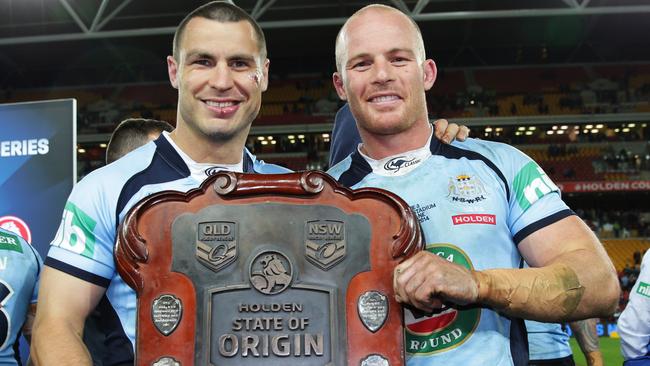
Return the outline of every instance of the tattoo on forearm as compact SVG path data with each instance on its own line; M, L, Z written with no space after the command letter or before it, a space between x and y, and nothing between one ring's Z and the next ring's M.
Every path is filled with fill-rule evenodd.
M599 340L596 329L596 319L587 319L585 320L571 322L570 326L582 351L586 354L589 352L598 351L599 349Z

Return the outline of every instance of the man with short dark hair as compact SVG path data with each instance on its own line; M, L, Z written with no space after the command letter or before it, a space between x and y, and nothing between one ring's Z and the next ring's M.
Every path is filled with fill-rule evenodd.
M163 131L170 132L174 130L173 126L166 122L153 119L137 118L129 118L120 123L113 132L107 146L106 153L106 164L110 164L133 150L145 144L158 138Z
M281 173L289 170L256 159L244 146L252 122L259 112L262 92L266 90L268 82L268 62L263 34L253 19L241 9L225 2L210 2L190 13L180 24L175 36L173 56L166 58L171 85L179 91L176 127L172 132L165 132L156 140L112 163L89 174L75 186L65 207L60 228L52 243L41 279L39 306L36 319L32 352L38 365L91 365L91 358L81 339L85 317L101 302L104 306L102 314L108 324L112 324L107 346L119 345L109 352L110 359L102 360L105 366L133 364L134 358L136 295L117 273L113 257L116 229L128 210L140 199L163 190L187 191L200 185L210 172L221 170L255 173Z

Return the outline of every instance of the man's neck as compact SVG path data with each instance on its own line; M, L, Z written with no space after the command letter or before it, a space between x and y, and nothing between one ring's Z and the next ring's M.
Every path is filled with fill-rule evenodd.
M359 130L363 143L361 147L363 153L369 157L376 160L380 160L384 158L420 148L426 144L431 134L431 126L427 119L425 122L418 122L408 130L397 134L387 135L372 134L362 129Z
M206 137L205 135L198 135L188 128L178 127L170 133L170 137L179 148L193 160L198 163L227 164L236 164L241 161L245 140L245 136L242 138L237 137L227 141L215 141Z

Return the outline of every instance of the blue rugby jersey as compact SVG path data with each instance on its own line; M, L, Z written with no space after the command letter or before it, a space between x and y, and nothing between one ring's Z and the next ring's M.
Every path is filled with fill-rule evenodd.
M111 164L92 172L76 185L69 197L63 212L61 224L50 248L45 264L81 279L107 288L106 293L99 306L104 322L102 326L111 328L105 342L109 350L110 360L103 360L105 365L133 362L136 316L136 294L117 273L113 255L117 227L132 206L145 197L164 190L174 190L184 192L199 186L201 182L191 175L190 168L165 136L161 135L158 139L137 149ZM249 151L243 150L243 171L250 173L282 173L290 171L285 168L257 160Z
M38 280L42 264L42 260L34 248L18 235L4 229L0 228L0 365L18 365L18 342L30 303L36 303L38 292Z
M371 165L357 150L327 172L344 185L352 188L377 187L397 193L413 208L421 224L428 250L446 259L475 270L495 268L521 268L523 261L517 248L518 243L531 233L573 214L560 197L559 190L537 164L524 154L509 145L473 139L448 145L441 144L435 138L430 140L427 154L423 155L421 150L389 157ZM438 364L461 365L528 365L526 332L522 320L509 318L490 309L472 308L461 310L446 308L439 313L429 317L405 311L406 328L405 343L409 366Z
M557 323L544 323L530 320L526 320L525 323L528 335L529 351L530 360L546 360L566 358L573 355L569 342L569 334L563 330L561 325Z

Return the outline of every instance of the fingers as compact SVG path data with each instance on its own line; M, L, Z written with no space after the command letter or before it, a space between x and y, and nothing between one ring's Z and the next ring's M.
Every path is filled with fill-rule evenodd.
M433 298L431 294L435 294L435 288L429 280L430 271L428 270L429 266L435 266L435 262L441 259L431 253L425 252L420 252L408 260L402 263L395 268L393 282L395 293L395 297L398 302L411 304L419 309L430 312L441 307L443 303L438 299Z
M455 123L450 123L445 119L439 119L434 122L435 130L435 137L439 140L447 144L449 144L455 140L461 141L465 141L469 136L470 130L467 126L463 125L459 125Z

